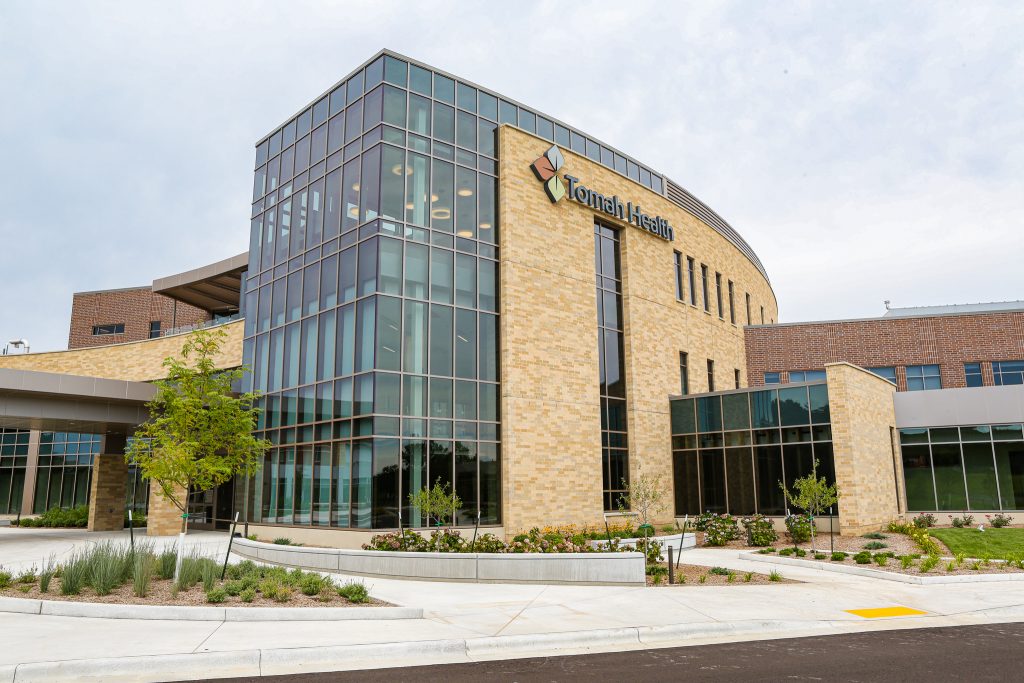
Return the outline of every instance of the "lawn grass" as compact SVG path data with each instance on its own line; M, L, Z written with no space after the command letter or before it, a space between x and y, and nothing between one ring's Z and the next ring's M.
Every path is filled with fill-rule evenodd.
M929 534L936 538L946 545L952 553L965 553L968 557L979 558L985 557L1006 559L1008 554L1019 554L1024 553L1024 528L986 528L983 533L974 528L942 528L940 529L929 529Z

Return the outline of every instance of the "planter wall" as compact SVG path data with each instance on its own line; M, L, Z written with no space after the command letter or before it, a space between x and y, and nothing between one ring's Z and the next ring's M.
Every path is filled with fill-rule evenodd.
M662 561L667 561L667 555L669 547L673 548L673 553L676 555L683 550L696 547L696 535L692 533L680 534L650 537L652 539L662 544L661 557ZM635 548L638 541L643 540L639 538L619 539L620 547L624 547ZM609 542L606 540L593 540L589 542L592 547L596 548L606 546Z
M643 555L637 552L540 554L536 553L457 553L393 552L286 546L236 539L231 551L241 557L268 563L317 570L386 578L449 581L507 583L638 585L645 585L645 563Z

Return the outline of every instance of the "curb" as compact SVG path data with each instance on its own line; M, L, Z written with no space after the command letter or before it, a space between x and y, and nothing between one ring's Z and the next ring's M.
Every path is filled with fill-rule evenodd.
M214 622L305 621L390 620L423 619L423 609L411 607L355 607L333 608L328 607L292 608L192 607L157 605L132 605L93 603L0 597L0 612L49 616L149 620L172 620Z
M27 663L0 667L0 683L28 683L58 681L110 682L127 681L165 681L233 677L255 677L380 667L385 660L412 659L414 663L467 662L543 654L556 655L578 650L629 649L652 645L664 645L705 636L832 631L837 623L830 621L778 621L754 620L741 622L700 622L649 627L645 626L540 634L300 648L263 649Z
M782 565L787 565L823 571L858 576L902 583L920 585L975 583L1014 581L1024 581L1024 573L939 576L923 576L909 575L857 566L851 566L821 561L811 561L794 558L773 556L773 555L742 552L738 554L740 559Z

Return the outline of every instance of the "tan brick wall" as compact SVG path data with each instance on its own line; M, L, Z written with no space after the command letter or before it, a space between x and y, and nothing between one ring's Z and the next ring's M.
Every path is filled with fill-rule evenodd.
M4 356L0 356L0 368L8 368L134 381L152 381L167 376L161 362L167 357L178 355L187 335L176 335L149 340L82 349ZM213 329L222 329L228 334L217 362L220 367L235 367L242 364L242 351L243 321L237 320Z
M826 365L837 486L840 492L839 513L840 534L855 535L880 528L899 515L897 476L892 437L895 420L893 397L896 388L887 381L859 367L846 363Z
M676 231L673 243L566 198L552 205L529 167L551 144L514 128L503 126L500 133L500 206L504 526L511 533L531 526L567 522L598 522L603 518L593 223L596 218L620 228L631 476L660 474L666 487L672 487L668 395L679 394L679 351L689 353L691 393L708 390L706 359L716 361L716 390L734 387L733 369L741 369L741 385L745 385L743 327L746 320L745 295L749 291L754 318L764 305L766 318L775 319L778 310L772 289L754 265L728 240L662 196L594 162L562 149L566 162L560 174L571 174L592 190L641 205L646 214L667 218ZM700 263L709 265L712 312L679 301L675 297L674 250L696 259L698 293ZM722 272L724 320L717 317L713 273ZM727 282L734 281L736 325L730 324ZM670 505L661 518L673 517Z
M1024 312L1000 312L995 313L819 322L746 328L747 367L751 385L762 385L765 371L787 373L793 370L822 369L827 363L848 362L863 367L896 367L899 390L906 390L905 365L939 364L943 388L965 387L964 363L981 362L984 384L993 385L991 361L1024 359Z
M147 536L157 536L178 535L181 530L181 511L161 494L159 486L150 481L150 492L147 516Z
M95 456L90 487L88 531L120 531L124 525L125 503L125 495L128 467L122 454L100 454Z
M210 313L206 311L153 292L151 286L123 289L77 293L73 295L68 348L73 349L107 345L149 339L150 322L159 321L163 331L177 327L194 324L211 319ZM92 332L94 325L125 323L125 334L109 336L94 336Z

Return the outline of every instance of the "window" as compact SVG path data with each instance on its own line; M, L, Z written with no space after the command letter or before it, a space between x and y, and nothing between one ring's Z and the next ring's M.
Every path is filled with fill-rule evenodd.
M714 370L714 361L708 358L707 363L708 392L712 392L715 391Z
M690 304L696 306L696 295L695 272L695 262L693 258L687 257L688 280L690 297L689 298Z
M680 252L674 251L674 258L675 282L675 294L677 300L682 301L684 296L683 287L682 256Z
M96 325L92 327L92 336L100 336L124 334L125 330L125 323L117 323L113 324Z
M708 267L702 263L701 268L702 286L703 300L703 304L705 312L710 312L709 284L708 281Z
M731 324L736 325L736 319L734 305L734 284L730 279L728 282L728 299L730 319Z
M749 293L745 293L745 297L746 313L746 317L747 325L752 325L751 310L751 298Z
M624 337L621 313L622 305L619 235L617 231L595 222L595 259L597 266L598 350L601 361L599 365L599 391L601 403L602 452L603 502L605 510L615 510L626 491L629 479L627 422L626 417L626 392L624 352Z
M688 371L688 354L685 352L679 352L680 380L681 394L686 396L689 392Z
M798 382L824 381L826 378L826 374L824 370L807 370L803 371L789 371L789 382L793 383Z
M765 324L764 308L762 305L760 308L760 324Z
M781 373L777 372L764 372L764 385L775 384L781 384Z
M151 321L149 327L149 339L157 338L161 336L161 321Z
M724 319L722 284L722 278L721 274L716 272L715 276L717 311L719 319Z
M738 368L734 370L734 384L736 389L739 389L741 384L741 372Z
M897 383L896 376L896 371L895 367L869 367L867 370L895 384Z
M936 364L932 365L915 365L906 367L907 385L907 390L910 391L936 389L941 389L941 382L939 365Z
M994 361L992 364L994 385L1017 385L1024 384L1024 361Z
M965 381L967 387L978 387L983 386L983 377L980 363L964 363Z

